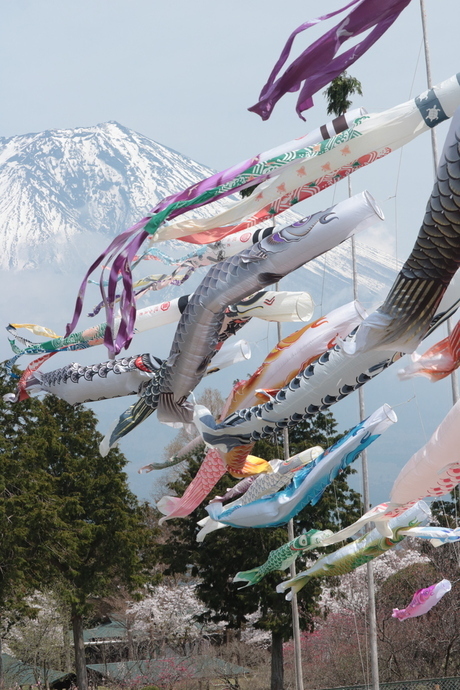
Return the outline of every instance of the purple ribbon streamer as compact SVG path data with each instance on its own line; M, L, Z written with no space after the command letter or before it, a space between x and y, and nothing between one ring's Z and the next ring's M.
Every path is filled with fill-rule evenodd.
M241 163L231 167L208 178L192 185L183 191L169 196L160 201L153 210L154 213L162 210L172 203L179 201L192 199L213 188L230 182L247 169L259 162L260 155L258 155ZM213 199L215 201L239 190L240 186L228 192L224 192ZM171 219L184 212L180 209L178 209L170 214ZM194 206L190 206L187 210L199 207L207 202L203 202L203 204L197 204ZM254 183L250 182L246 185L242 185L241 188Z
M74 330L82 311L84 296L86 291L87 283L89 277L108 255L113 253L118 250L131 238L148 224L150 217L146 217L127 230L122 233L113 240L107 248L99 256L93 263L88 270L80 286L72 319L66 326L65 338L69 336ZM144 240L148 233L140 233ZM113 306L111 306L111 313L113 318Z
M131 264L140 247L148 236L147 231L143 231L134 237L125 249L117 256L113 262L109 278L107 314L107 325L104 337L104 344L117 355L123 347L128 348L134 334L134 328L136 316L136 305L134 297ZM120 302L120 308L121 318L115 342L113 342L113 323L114 319L113 306L115 302L118 275L121 275L124 288Z
M283 49L279 58L260 94L258 103L248 109L259 114L264 121L269 118L278 100L288 92L298 91L303 80L304 83L297 102L296 111L303 120L301 112L313 106L312 95L336 78L370 48L391 25L411 0L354 0L341 9L303 24L292 33ZM277 80L276 77L288 58L295 38L298 34L314 25L348 9L359 3L342 21L321 37L301 54ZM376 27L365 39L343 54L335 57L341 45L349 38L353 38L373 27Z

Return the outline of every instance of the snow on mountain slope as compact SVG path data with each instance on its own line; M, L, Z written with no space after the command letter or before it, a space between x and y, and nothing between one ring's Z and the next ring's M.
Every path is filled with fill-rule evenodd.
M0 139L0 267L12 269L31 268L52 263L64 270L70 258L74 266L78 256L85 265L94 258L90 250L103 249L110 239L140 219L161 199L209 176L214 171L115 122L70 130L57 130ZM199 209L195 215L210 215L210 209ZM228 201L214 203L213 209L223 208Z
M161 199L211 175L214 171L115 122L108 122L99 125L66 130L54 130L0 139L0 269L53 268L61 272L82 272L107 245L112 238L141 218ZM310 264L308 281L314 285L314 292L321 294L325 286L324 267L332 280L334 293L340 293L350 282L351 268L345 244ZM359 247L358 255L363 282L374 296L392 283L387 269L391 259L363 245ZM197 216L205 216L223 208L231 201L227 199L193 212ZM175 254L183 255L190 251L190 245L173 241L171 248ZM301 216L288 211L278 221L287 225ZM152 271L152 265L144 264L139 269L147 273ZM158 263L153 272L164 270Z

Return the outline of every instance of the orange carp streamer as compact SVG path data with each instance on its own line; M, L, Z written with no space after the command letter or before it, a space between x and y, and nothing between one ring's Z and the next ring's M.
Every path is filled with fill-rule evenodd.
M260 366L248 380L239 382L235 385L225 408L225 414L228 415L239 409L263 402L273 396L295 376L323 353L335 345L337 340L346 337L366 317L366 313L358 302L350 302L311 323L281 340L271 351Z
M424 376L434 382L445 378L454 372L460 365L460 320L448 337L440 341L421 355L413 353L411 357L411 362L403 369L398 372L398 376L402 381L417 376Z

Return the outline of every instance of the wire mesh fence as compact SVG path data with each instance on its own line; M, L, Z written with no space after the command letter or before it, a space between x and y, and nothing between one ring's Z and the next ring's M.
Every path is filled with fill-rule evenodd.
M380 690L460 690L460 677L448 677L444 678L435 678L403 681L384 683L380 683ZM356 685L352 686L340 686L328 690L372 690L372 686L362 685Z

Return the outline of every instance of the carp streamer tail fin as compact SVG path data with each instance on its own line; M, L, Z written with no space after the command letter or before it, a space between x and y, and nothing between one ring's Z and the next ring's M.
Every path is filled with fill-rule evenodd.
M256 584L264 577L260 573L260 567L255 568L247 571L241 571L237 573L233 579L233 582L246 582L246 584L239 588L240 589Z
M102 456L106 455L118 440L130 432L154 412L154 408L148 405L143 398L141 398L121 414L113 429L107 433L100 445L100 452Z

